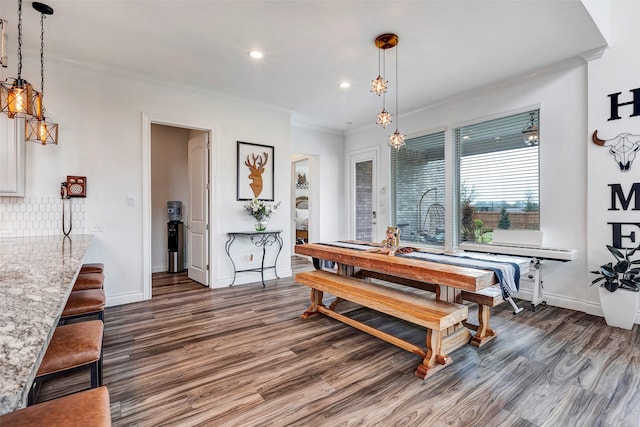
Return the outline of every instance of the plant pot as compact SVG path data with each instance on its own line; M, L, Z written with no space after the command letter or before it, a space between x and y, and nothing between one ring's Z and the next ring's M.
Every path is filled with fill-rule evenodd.
M619 289L614 292L608 292L604 287L599 287L600 300L606 323L611 326L618 327L629 330L633 327L638 306L638 292L629 291L624 289Z

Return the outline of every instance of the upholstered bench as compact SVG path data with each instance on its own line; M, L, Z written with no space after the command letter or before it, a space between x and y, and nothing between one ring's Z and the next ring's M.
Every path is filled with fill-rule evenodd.
M80 270L80 274L89 273L104 273L104 264L102 263L88 263L82 265Z
M99 320L103 320L106 297L103 289L89 289L71 292L61 316L61 321L71 320L70 319L88 316L97 316Z
M35 378L29 397L29 404L35 403L40 385L45 381L67 373L83 369L90 369L91 375L91 388L102 386L102 345L104 325L101 320L91 320L57 327L48 346Z
M32 427L36 426L57 427L111 427L110 405L107 387L100 387L94 389L81 392L45 402L9 413L0 416L0 427Z
M104 285L104 277L105 277L103 273L80 273L74 282L73 291L85 290L90 289L102 289Z

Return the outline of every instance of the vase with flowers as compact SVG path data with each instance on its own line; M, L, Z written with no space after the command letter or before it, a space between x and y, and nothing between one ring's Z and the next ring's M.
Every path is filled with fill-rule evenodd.
M251 217L256 221L255 226L255 231L266 231L266 222L269 217L279 208L281 202L274 203L268 203L264 201L255 198L250 200L245 203L244 207Z

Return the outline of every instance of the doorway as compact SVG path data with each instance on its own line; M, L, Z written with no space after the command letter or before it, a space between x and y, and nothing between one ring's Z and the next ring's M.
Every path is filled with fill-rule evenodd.
M292 162L292 198L293 196L292 205L293 209L292 216L294 219L294 244L300 244L309 243L310 217L311 208L310 189L310 158L303 158Z
M212 272L209 268L211 256L209 239L211 218L209 214L211 197L210 144L211 130L196 125L185 123L169 123L143 115L143 290L145 299L152 299L152 273L168 271L167 236L167 201L182 201L182 217L184 233L184 256L185 262L178 270L187 270L188 277L209 288L212 283Z

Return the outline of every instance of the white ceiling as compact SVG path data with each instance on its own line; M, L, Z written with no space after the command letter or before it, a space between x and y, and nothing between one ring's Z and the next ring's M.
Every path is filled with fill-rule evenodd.
M376 36L388 31L399 35L399 112L405 114L452 97L575 63L582 56L605 46L605 41L580 1L572 0L540 1L390 1L296 1L82 0L44 0L56 12L45 20L45 61L70 61L183 85L191 85L215 92L291 110L294 123L345 131L373 123L382 101L370 91L370 81L378 75L378 50L373 43ZM23 52L29 55L39 56L39 16L28 1L23 3ZM0 0L0 17L9 20L10 65L6 75L16 75L17 1ZM387 77L391 82L386 108L394 115L394 52L390 49L387 59ZM38 70L23 69L23 77L35 83L39 82ZM263 50L265 57L260 61L252 60L247 54L254 49ZM353 85L348 89L340 89L338 83L347 80Z

